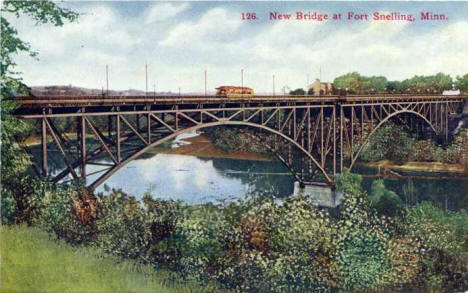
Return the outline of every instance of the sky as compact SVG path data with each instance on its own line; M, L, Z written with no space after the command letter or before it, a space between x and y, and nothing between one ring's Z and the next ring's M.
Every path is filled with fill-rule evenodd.
M254 88L256 92L273 92L273 75L275 75L275 90L279 92L283 87L304 88L316 78L322 77L322 81L332 81L337 76L354 71L367 75L382 75L392 80L403 79L416 75L427 75L444 72L454 76L468 73L468 2L239 2L158 2L66 1L58 4L82 14L77 22L58 27L37 24L26 16L6 18L18 29L19 36L40 53L37 60L22 54L14 57L25 83L30 86L51 85L69 85L100 89L106 85L105 67L109 65L109 88L117 90L134 89L145 90L145 64L148 64L148 78L149 90L178 92L204 92L204 72L206 68L208 92L220 85L241 85L241 69L244 69L244 85ZM343 19L339 21L277 21L269 18L271 12L294 15L298 11L332 15L341 13ZM371 21L373 12L411 14L417 19L413 22L405 21ZM420 21L421 11L443 14L448 18L444 21ZM347 20L348 11L358 14L369 14L369 20ZM242 13L256 13L257 20L241 20Z

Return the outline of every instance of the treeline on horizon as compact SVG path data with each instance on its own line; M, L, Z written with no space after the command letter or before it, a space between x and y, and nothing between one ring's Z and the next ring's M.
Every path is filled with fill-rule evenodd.
M339 95L346 94L376 94L380 93L397 94L440 94L445 91L454 90L460 90L461 93L468 93L468 74L454 78L447 74L441 73L426 76L422 75L418 75L401 81L396 80L392 81L383 76L364 76L357 72L352 72L335 78L333 81L333 94ZM299 88L290 92L293 95L305 95L306 90ZM309 89L307 94L315 94L312 89Z

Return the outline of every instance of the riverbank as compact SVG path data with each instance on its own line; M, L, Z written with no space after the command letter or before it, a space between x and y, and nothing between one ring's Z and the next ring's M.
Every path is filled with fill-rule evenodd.
M379 173L383 173L385 169L386 170L392 170L405 171L416 172L439 173L447 173L468 174L468 168L462 164L452 164L437 162L407 162L400 164L393 162L389 160L383 160L375 162L358 162L358 165L375 168L379 170Z
M54 240L45 232L37 228L23 226L1 226L1 261L2 267L0 292L10 293L19 292L95 292L133 292L137 293L144 292L172 293L185 292L214 292L193 284L177 284L172 282L169 273L162 271L154 271L153 266L140 264L134 261L101 256L90 247L74 247L61 240Z
M214 145L214 144L205 134L202 134L184 139L182 140L188 144L183 144L176 147L168 148L155 148L147 152L151 153L155 153L185 155L198 157L203 158L213 158L236 159L254 161L271 161L270 158L262 154L251 151L247 151L237 150L230 152L226 152Z

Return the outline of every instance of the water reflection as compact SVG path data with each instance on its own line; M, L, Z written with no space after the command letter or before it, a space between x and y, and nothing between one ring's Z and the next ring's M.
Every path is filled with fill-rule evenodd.
M188 155L172 154L164 154L164 148L159 148L156 153L152 150L124 166L104 183L111 188L120 188L124 191L139 198L146 192L151 193L154 197L181 200L190 204L210 202L223 202L244 197L248 194L263 196L285 197L292 194L294 185L293 178L287 169L278 161L261 161L240 159L218 158L206 158ZM443 208L453 210L468 209L468 181L457 179L441 179L435 178L388 178L384 179L387 188L396 192L406 204L414 204L423 201L431 201ZM54 151L54 146L50 145L50 151L48 155L50 173L56 173L66 168L58 151ZM199 135L191 133L183 137L178 137L174 142L166 144L166 148L178 147L188 144L182 139ZM376 169L357 166L353 171L362 174L376 174ZM370 193L372 183L376 178L363 177L363 187ZM87 165L88 175L107 167L93 165ZM40 146L36 146L31 149L37 153L35 157L40 157ZM88 182L94 181L101 173L88 176ZM453 177L453 174L436 174L432 173L431 176ZM428 174L412 172L405 175L426 175ZM104 156L100 162L111 163ZM97 192L104 191L104 185L100 185Z
M130 194L141 197L146 191L159 198L182 200L189 203L221 202L243 197L247 194L257 194L269 190L277 196L282 197L292 194L293 188L293 180L289 172L279 162L252 161L217 158L209 159L183 155L163 154L159 153L149 158L138 159L131 162L118 171L104 183L111 188L120 188ZM102 167L90 166L88 171L93 172L97 171ZM104 191L104 185L101 185L96 191ZM89 180L93 180L97 177L90 176Z

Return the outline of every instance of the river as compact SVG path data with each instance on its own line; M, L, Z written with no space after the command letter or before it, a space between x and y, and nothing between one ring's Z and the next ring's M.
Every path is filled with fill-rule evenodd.
M227 154L217 149L205 138L196 133L182 135L170 143L152 150L123 167L98 187L97 192L107 193L111 189L121 189L125 192L140 199L146 192L157 198L180 200L190 204L194 204L211 202L220 203L246 197L247 195L285 197L293 193L294 180L288 170L278 161L273 161L253 153L240 152ZM443 208L453 210L468 209L468 178L458 177L453 174L434 174L406 172L404 177L383 179L387 188L396 192L405 203L412 204L423 201L431 201ZM363 188L370 192L376 169L359 166L354 171L365 175L363 179ZM107 167L92 165L87 165L88 175L97 172ZM56 171L65 168L60 164L61 160L54 160L52 155L50 161L54 161ZM87 177L91 181L97 178L99 173ZM39 151L39 147L34 147L35 151ZM104 158L100 162L107 162Z

